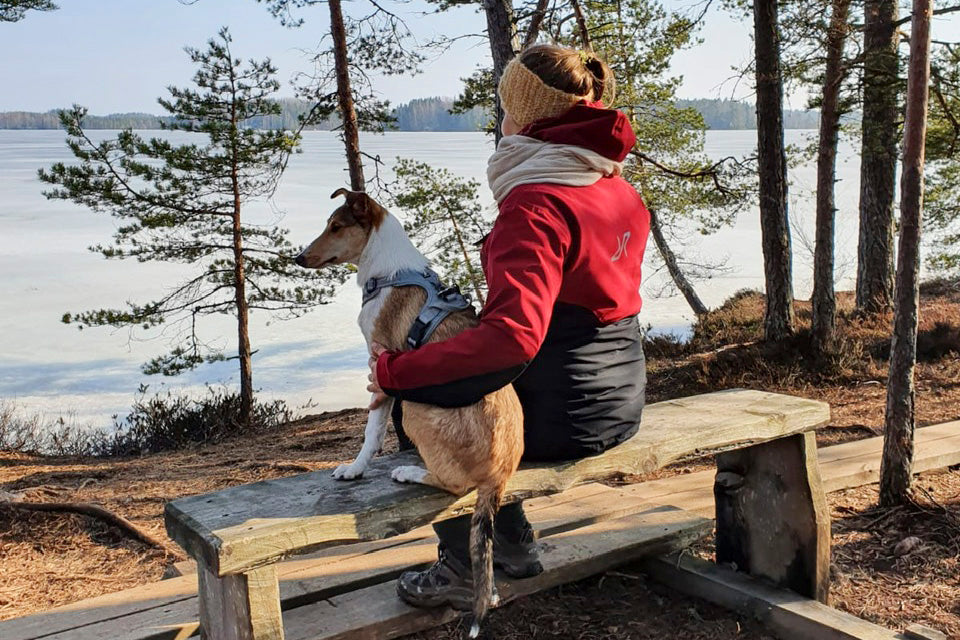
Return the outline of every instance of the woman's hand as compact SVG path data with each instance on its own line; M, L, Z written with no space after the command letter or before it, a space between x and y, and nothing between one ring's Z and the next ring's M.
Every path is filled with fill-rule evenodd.
M367 390L374 394L369 406L370 411L378 408L386 401L388 397L381 388L377 379L377 363L380 355L388 350L384 346L374 341L371 345L371 355L368 362L371 372L368 376L370 383L367 387Z

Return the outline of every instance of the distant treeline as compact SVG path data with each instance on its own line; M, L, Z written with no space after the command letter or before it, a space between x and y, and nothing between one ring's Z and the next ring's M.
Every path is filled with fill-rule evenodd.
M448 111L454 105L452 100L434 97L413 100L394 109L393 115L396 120L397 129L403 131L476 131L482 129L490 118L484 110L478 107L464 114L452 114Z
M451 115L452 99L433 97L413 100L394 108L395 128L401 131L477 131L488 122L488 115L479 107L465 114ZM756 125L755 110L753 104L731 100L707 99L678 100L678 106L695 108L702 114L709 128L715 130L738 129L754 129ZM88 129L160 129L162 123L171 119L144 113L119 113L102 116L87 115L85 124ZM246 126L261 129L296 128L299 124L299 117L309 111L310 104L299 99L287 98L279 101L283 112L279 115L251 119L245 122ZM57 129L60 125L56 109L43 113L17 111L0 113L0 129ZM787 110L784 114L785 129L817 129L819 114L814 111ZM310 129L330 130L337 126L337 121L326 121Z
M754 104L728 99L684 99L676 101L678 106L684 108L694 108L701 113L709 129L720 130L756 129L756 113ZM817 129L819 125L819 112L808 110L784 110L784 129Z

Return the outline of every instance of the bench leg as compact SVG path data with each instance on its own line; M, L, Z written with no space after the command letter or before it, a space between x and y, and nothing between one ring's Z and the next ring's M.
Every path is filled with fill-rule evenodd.
M740 570L824 603L829 599L830 521L817 461L815 434L808 432L717 455L718 470L714 490L716 505L716 563L733 563Z
M201 635L207 640L284 640L276 564L252 570L243 574L218 577L206 567L198 563Z

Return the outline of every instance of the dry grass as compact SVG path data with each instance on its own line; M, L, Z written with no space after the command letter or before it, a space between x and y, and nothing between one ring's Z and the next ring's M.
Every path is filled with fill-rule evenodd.
M346 410L296 421L278 432L146 457L113 460L0 453L0 490L24 493L29 500L95 502L123 516L155 536L165 539L161 510L169 499L263 479L331 467L350 459L361 443L365 411ZM876 487L864 487L829 495L834 520L835 606L895 629L915 621L939 628L960 640L960 532L960 471L924 475L918 484L930 494L922 508L875 512ZM730 387L749 387L824 399L833 407L833 423L817 433L821 442L837 442L878 434L883 420L885 367L882 350L888 319L865 323L847 315L840 324L852 352L829 372L810 367L799 341L776 350L757 343L761 306L755 296L745 295L711 316L697 335L697 354L661 343L650 359L650 402ZM3 507L0 516L0 619L7 619L159 579L175 558L132 540L90 518L76 515L26 513ZM762 640L772 637L757 624L650 584L630 566L540 594L491 613L486 637L515 638L637 639L679 637L695 640ZM960 418L960 359L948 352L918 366L918 423L931 424ZM960 319L960 293L946 284L934 292L928 289L923 301L923 325L940 345L949 344ZM414 637L426 640L460 637L455 623ZM922 545L900 558L891 549L908 536L918 536ZM665 476L708 466L703 461L662 471ZM937 322L947 323L951 330L936 329Z
M853 312L853 295L845 292L838 295L839 316L838 324L840 354L827 364L816 362L807 348L811 306L807 302L797 301L798 336L782 344L765 344L762 339L763 297L755 292L741 292L700 322L689 345L657 344L658 357L649 359L648 399L654 401L730 388L755 388L824 400L832 405L833 425L817 434L822 445L880 434L883 420L891 317L860 319ZM919 345L922 358L917 367L917 426L960 420L960 287L940 281L923 287Z

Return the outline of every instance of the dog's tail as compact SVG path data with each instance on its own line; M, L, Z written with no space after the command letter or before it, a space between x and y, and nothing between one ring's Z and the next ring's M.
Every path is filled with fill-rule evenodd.
M469 638L476 638L480 630L480 625L490 606L496 606L498 599L496 595L493 574L493 551L494 519L499 507L504 490L503 486L488 486L478 487L476 506L471 520L470 541L470 551L474 589L474 620L469 632Z

